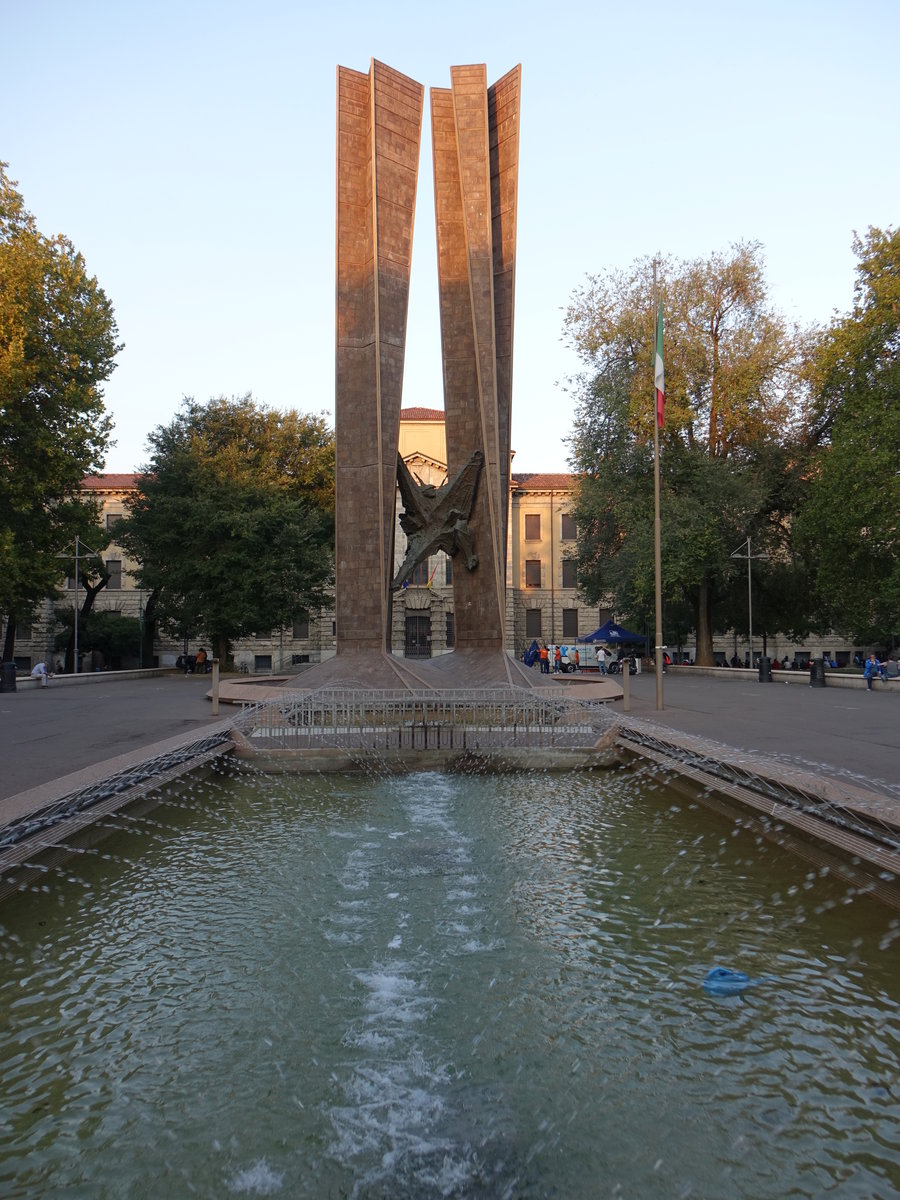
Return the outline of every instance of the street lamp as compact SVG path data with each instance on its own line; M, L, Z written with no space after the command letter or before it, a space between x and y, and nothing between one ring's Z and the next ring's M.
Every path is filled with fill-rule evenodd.
M749 666L753 668L753 643L751 559L768 559L767 553L751 554L751 539L749 534L744 544L731 554L731 558L747 558L748 600L748 629L749 651Z
M101 558L101 554L91 550L80 541L80 536L76 534L75 545L74 603L74 659L73 670L75 674L79 673L78 632L78 601L79 579L79 557L92 557ZM61 554L57 558L67 558L67 555Z

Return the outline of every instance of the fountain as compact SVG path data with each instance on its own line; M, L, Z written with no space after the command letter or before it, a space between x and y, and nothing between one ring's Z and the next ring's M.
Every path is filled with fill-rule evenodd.
M275 776L220 758L211 774L169 785L160 805L5 902L2 909L0 1191L5 1196L304 1195L423 1197L642 1195L818 1196L852 1178L854 1194L887 1197L900 1188L900 1152L896 1144L900 922L891 910L739 826L675 795L659 771L554 773ZM746 972L756 985L740 995L710 996L703 983L715 966Z

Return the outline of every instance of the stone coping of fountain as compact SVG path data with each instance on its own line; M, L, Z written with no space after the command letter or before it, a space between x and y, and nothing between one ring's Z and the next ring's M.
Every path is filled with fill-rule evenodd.
M774 793L783 788L811 798L819 803L852 813L866 820L900 833L900 806L895 799L844 780L838 782L785 763L768 759L761 753L740 751L710 739L663 728L652 721L617 713L616 728L619 742L635 754L642 755L648 743L665 756L673 769L679 770L690 761L706 760L733 765L738 773L743 773L771 787Z

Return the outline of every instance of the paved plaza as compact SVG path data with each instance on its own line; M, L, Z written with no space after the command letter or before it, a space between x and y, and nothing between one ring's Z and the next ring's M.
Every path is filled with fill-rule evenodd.
M664 676L664 710L656 711L655 676L646 673L630 679L631 715L688 734L801 767L831 778L843 778L900 800L900 683L876 684L875 690L812 687L692 675L688 671ZM3 800L76 773L99 776L114 759L116 768L157 744L197 736L229 719L230 708L223 704L220 716L213 716L208 698L210 677L171 675L143 679L109 680L74 687L50 687L0 695L0 733L3 749L0 765L0 823L4 818ZM611 710L621 712L621 700Z

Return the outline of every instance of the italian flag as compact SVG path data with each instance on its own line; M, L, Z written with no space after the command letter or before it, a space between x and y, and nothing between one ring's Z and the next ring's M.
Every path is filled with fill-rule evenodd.
M654 376L656 396L656 411L657 425L660 429L664 423L665 390L664 377L663 342L663 313L662 302L660 298L656 329L656 342Z

